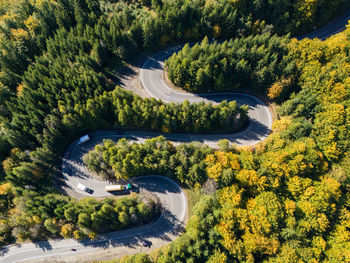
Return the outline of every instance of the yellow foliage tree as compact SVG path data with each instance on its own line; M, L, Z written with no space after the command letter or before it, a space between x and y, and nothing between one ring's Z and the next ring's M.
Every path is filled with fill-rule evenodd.
M71 224L64 224L61 228L61 235L65 238L71 238L73 234L73 225Z
M24 22L25 25L29 31L32 35L35 34L37 27L38 29L39 24L39 20L33 16L31 14Z
M205 160L205 161L207 165L207 172L209 177L217 181L218 181L221 176L224 169L226 169L230 168L235 171L237 171L240 169L240 165L238 155L231 153L227 153L220 151L218 151L213 154L208 155Z

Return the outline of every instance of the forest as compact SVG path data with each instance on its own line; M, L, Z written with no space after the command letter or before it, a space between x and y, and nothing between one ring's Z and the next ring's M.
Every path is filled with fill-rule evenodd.
M346 262L350 260L348 253L350 249L349 221L350 217L349 190L350 159L349 154L349 107L350 91L348 71L349 65L350 29L325 41L307 39L300 41L293 39L288 43L288 54L295 62L298 74L297 83L300 90L296 91L278 107L279 120L273 123L273 133L261 144L254 149L222 147L221 151L212 151L207 154L204 160L206 176L217 183L218 190L216 195L208 195L203 193L193 212L184 234L170 245L147 254L143 253L118 259L112 262L291 262ZM272 98L282 88L273 84L267 91ZM112 160L111 156L105 155L106 160Z
M85 156L84 161L91 171L105 178L128 178L156 173L171 177L187 188L199 192L200 196L183 235L167 246L148 254L144 253L122 258L118 262L276 262L350 262L350 196L349 189L350 159L349 154L350 102L350 28L325 41L291 38L325 24L340 11L350 6L349 1L299 0L294 1L200 0L171 1L167 0L39 0L2 0L0 7L0 246L11 243L52 238L95 238L99 233L120 229L152 217L156 208L152 202L146 203L134 195L117 202L113 199L96 200L91 198L78 201L59 192L54 186L54 175L63 153L71 142L86 132L114 127L158 130L165 132L200 132L237 131L247 124L246 109L233 102L218 104L168 104L152 99L143 99L118 87L111 66L127 63L142 53L151 53L161 47L194 41L203 41L193 47L186 46L180 53L169 60L169 77L176 83L179 74L170 73L172 68L195 71L202 86L197 86L197 79L185 78L176 84L194 91L207 90L207 80L211 90L224 90L232 84L246 86L266 96L276 103L277 115L272 134L255 148L231 146L222 140L219 152L198 143L173 145L162 137L152 139L142 144L133 144L124 139L116 143L107 140ZM210 196L199 189L208 180L215 182L218 191ZM208 72L199 73L201 65L209 66ZM223 85L219 72L227 79ZM188 64L191 60L198 61L197 65ZM212 37L219 41L210 44ZM234 119L235 125L227 127Z
M28 240L34 241L43 240L50 238L74 238L80 240L88 238L92 240L96 238L98 233L103 233L121 229L149 221L157 214L156 205L152 199L146 199L135 195L119 198L107 198L100 201L94 198L88 197L79 201L70 197L57 194L50 194L40 195L31 190L13 200L14 210L8 218L2 219L0 233L0 242L4 242L15 241L19 243ZM14 198L15 195L8 183L1 185L1 193L6 192ZM1 200L1 206L5 207L3 200Z
M206 181L207 177L205 169L205 158L209 153L213 153L212 149L199 143L180 144L179 146L175 147L168 141L163 136L158 137L146 140L144 144L133 143L131 144L124 138L115 143L110 140L105 140L102 145L96 145L95 149L83 157L83 161L89 170L106 179L126 179L147 174L159 174L168 176L175 179L188 187L194 187L196 183L202 184Z
M281 37L267 33L254 36L232 39L228 42L226 41L220 44L216 42L209 44L206 37L199 45L198 43L190 48L187 43L181 51L172 55L165 63L167 70L169 79L177 86L192 92L204 92L213 91L215 92L248 89L267 95L267 88L276 83L283 83L284 87L283 92L274 98L281 100L287 98L293 90L294 82L293 78L296 72L295 62L288 57L288 50L289 36Z

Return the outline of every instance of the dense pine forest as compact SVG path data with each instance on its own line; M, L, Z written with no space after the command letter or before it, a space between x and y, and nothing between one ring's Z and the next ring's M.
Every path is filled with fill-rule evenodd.
M295 62L288 57L288 46L289 38L273 36L267 33L254 36L250 36L245 38L237 38L228 42L208 44L208 38L206 38L200 43L191 48L187 44L178 54L174 53L166 62L169 79L176 85L192 92L206 92L210 90L215 92L245 89L251 89L266 95L267 88L277 81L285 81L287 84L283 95L286 96L292 91L286 91L293 88L293 83L292 79L296 72Z
M0 246L18 242L43 240L49 238L94 238L100 233L121 229L150 219L157 209L152 201L146 202L133 195L117 201L113 199L96 200L92 198L77 200L58 191L54 183L64 151L72 141L87 132L110 128L124 128L193 133L229 132L241 130L247 122L247 108L232 102L219 104L189 103L168 104L154 99L145 99L117 87L111 67L126 64L141 54L149 54L158 49L180 43L202 41L191 48L187 45L167 62L169 77L175 84L191 91L250 89L274 102L278 111L271 136L255 147L236 147L223 140L219 151L197 143L174 145L161 137L152 139L142 144L130 144L124 138L118 142L105 141L83 158L88 169L106 179L123 179L155 173L170 177L197 194L198 198L185 231L176 241L150 254L139 254L122 258L119 262L350 262L350 194L349 190L350 162L349 148L350 128L350 28L324 41L292 38L325 24L350 4L346 0L328 1L284 0L279 1L215 0L174 1L168 0L1 0L0 7ZM218 191L208 195L200 189L207 180L214 182ZM236 125L227 126L234 120Z

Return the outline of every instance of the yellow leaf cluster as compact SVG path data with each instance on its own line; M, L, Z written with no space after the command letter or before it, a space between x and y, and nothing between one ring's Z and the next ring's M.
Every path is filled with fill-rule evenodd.
M80 240L82 240L85 236L85 234L80 230L75 230L74 232L73 230L73 235L75 239Z
M0 187L0 195L5 195L11 192L12 191L12 187L10 183L3 183L5 184L1 184Z
M24 22L25 25L31 34L34 34L39 25L39 20L34 17L35 16L30 15Z
M296 209L296 203L294 201L290 200L287 199L285 202L285 208L286 212L290 215L293 215Z
M17 86L16 91L17 89L17 93L16 93L18 97L22 96L23 92L24 85L22 82L21 84Z
M239 170L240 168L239 160L237 155L232 153L227 153L220 151L218 151L213 154L207 155L205 161L207 165L207 172L209 177L217 181L220 177L224 169L230 168L234 170Z
M268 184L266 176L259 176L257 172L254 170L249 170L243 169L239 171L236 178L244 185L249 187L256 186L259 191L264 191Z
M296 176L289 178L289 179L287 183L287 188L290 193L292 193L293 196L297 197L305 192L305 190L311 186L312 184L312 180L308 178L301 178L297 176Z
M213 34L214 38L219 38L221 36L221 32L222 30L220 26L219 25L215 25L213 28Z
M304 23L311 22L316 14L317 10L317 4L318 0L298 0L294 2L294 8L296 13L295 17L298 17L298 20L302 22L299 23Z
M271 99L275 99L279 97L283 90L283 86L281 82L278 81L274 83L268 90L268 97Z
M253 254L258 251L268 255L272 255L276 253L280 245L280 244L277 238L268 238L262 235L254 233L247 232L243 237L245 247L248 253Z
M72 237L73 231L73 225L71 224L66 224L62 226L61 229L61 234L64 238L68 238Z
M292 79L291 77L287 78L283 77L282 78L274 83L268 90L268 97L271 99L275 99L279 97L282 93L284 89L291 85L292 81Z
M12 39L15 41L19 41L28 40L29 38L29 33L25 30L21 28L17 29L11 29Z

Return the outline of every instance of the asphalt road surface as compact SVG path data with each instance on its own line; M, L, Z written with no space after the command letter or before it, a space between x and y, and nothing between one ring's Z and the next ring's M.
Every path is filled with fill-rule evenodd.
M346 25L347 25L350 19L350 10L348 10L348 11L338 18L332 21L328 24L325 26L313 32L297 37L300 40L304 38L311 38L309 39L318 38L324 40L346 29Z

